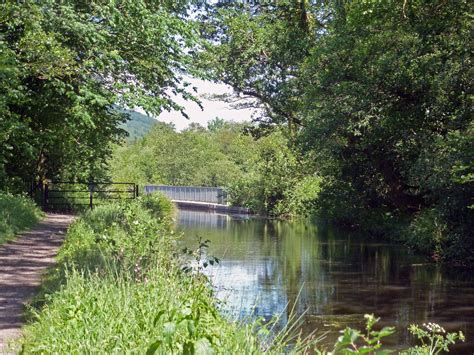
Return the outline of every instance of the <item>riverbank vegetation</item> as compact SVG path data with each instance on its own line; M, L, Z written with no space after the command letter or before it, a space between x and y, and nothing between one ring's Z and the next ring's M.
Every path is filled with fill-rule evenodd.
M222 141L217 147L196 133L183 133L183 146L209 151L206 168L189 172L182 163L180 176L170 160L164 172L146 171L147 182L192 183L206 185L227 184L235 203L243 204L270 215L296 215L313 213L340 223L365 230L377 236L397 235L403 241L438 260L473 264L474 132L472 120L472 55L468 42L472 29L468 0L446 2L413 0L402 2L308 2L268 4L229 2L196 5L186 1L151 3L143 1L125 2L119 6L92 2L86 4L71 2L5 3L1 5L0 74L0 185L4 191L20 192L27 182L49 179L106 180L110 177L107 168L113 145L122 142L125 135L122 124L128 117L114 107L140 107L153 116L171 108L186 114L173 95L198 102L185 74L226 83L234 88L237 98L252 98L251 105L264 109L247 131L252 137L240 136L230 152ZM176 148L172 153L204 160L195 152ZM134 149L147 157L155 153L140 142Z
M246 205L259 212L275 216L318 215L343 224L369 231L381 239L392 235L438 260L474 265L474 165L472 99L471 7L467 0L447 1L412 0L400 2L361 1L252 3L222 2L197 7L192 1L59 2L46 0L33 2L3 2L0 6L0 190L13 193L24 192L25 185L49 180L104 181L114 178L139 182L227 186L234 203ZM152 213L164 210L165 201L102 205L75 222L60 253L58 269L51 272L51 291L43 291L42 307L32 311L35 321L27 327L23 345L25 352L209 352L211 348L230 353L258 352L263 349L286 350L283 340L263 345L251 326L238 326L222 318L204 278L183 273L166 212L157 217ZM153 116L174 108L186 116L183 108L175 102L176 95L199 103L185 78L187 74L232 85L238 98L253 98L264 113L248 126L228 124L216 120L205 129L195 126L179 134L165 125L155 125L150 134L130 146L120 147L126 135L122 125L128 117L115 108L141 108ZM10 236L31 216L32 204L5 196L0 215L0 227ZM13 218L13 206L18 206L19 224Z
M43 214L39 208L29 198L22 196L17 196L0 192L0 244L12 239L13 239L16 234L33 226L40 220Z
M100 206L82 215L70 228L59 253L57 266L51 270L29 310L29 322L18 345L23 353L59 353L82 352L92 353L135 352L151 354L179 353L190 354L238 353L247 354L259 354L301 353L307 348L322 354L356 353L362 354L368 351L380 351L385 337L394 333L396 329L389 327L375 330L376 317L366 314L367 332L346 328L334 345L322 345L323 334L301 339L297 330L298 319L285 314L290 323L281 331L271 331L272 325L259 320L250 320L246 323L232 321L219 313L219 304L207 279L201 272L207 263L215 264L216 259L206 255L201 244L196 251L179 252L178 236L172 230L175 207L159 193L130 202L114 203ZM426 329L413 325L410 331L425 344L401 353L429 354L431 350L445 349L463 339L463 333L445 334L439 326L430 324Z
M69 228L64 245L60 249L57 266L50 274L40 294L36 299L37 308L31 309L31 323L25 328L22 350L26 353L68 353L72 352L103 353L121 352L206 354L217 353L258 353L265 350L272 352L282 352L286 345L282 338L269 333L262 337L257 335L256 323L245 325L227 320L218 311L218 303L207 280L202 274L187 272L182 268L190 261L183 258L176 243L178 236L172 232L172 217L174 208L169 200L156 194L131 202L118 203L100 206L82 216ZM201 264L206 260L198 260Z

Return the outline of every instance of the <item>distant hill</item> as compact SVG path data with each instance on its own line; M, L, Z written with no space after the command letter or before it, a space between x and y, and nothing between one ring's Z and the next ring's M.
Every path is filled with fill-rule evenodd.
M125 123L121 127L125 129L130 135L126 138L127 142L132 142L146 135L158 121L144 114L134 111L122 109L117 109L121 112L126 113L130 115L130 119Z

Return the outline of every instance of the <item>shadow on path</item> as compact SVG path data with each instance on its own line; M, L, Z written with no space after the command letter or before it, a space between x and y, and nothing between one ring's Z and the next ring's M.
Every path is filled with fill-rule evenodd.
M0 354L7 352L6 343L21 335L21 328L24 322L23 316L25 303L33 297L41 282L42 275L47 267L54 265L54 259L63 239L65 232L75 216L58 214L48 214L46 218L33 229L20 234L15 240L4 245L0 246Z

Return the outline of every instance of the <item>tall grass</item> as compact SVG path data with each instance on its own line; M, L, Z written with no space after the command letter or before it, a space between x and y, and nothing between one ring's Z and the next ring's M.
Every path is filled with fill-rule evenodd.
M158 195L144 197L135 202L124 204L117 203L99 207L87 213L73 224L59 253L59 265L51 274L35 307L31 309L31 322L25 329L21 345L24 352L29 353L170 353L198 354L223 353L234 354L287 351L287 344L280 339L271 342L272 335L267 332L256 333L258 329L264 329L260 323L241 324L227 320L217 310L217 304L207 280L202 274L185 273L182 268L182 260L176 248L177 238L170 228L170 219L173 215L173 208L169 201Z
M29 228L36 224L43 215L39 208L34 203L32 200L24 196L18 196L0 192L0 244L12 239L17 233Z

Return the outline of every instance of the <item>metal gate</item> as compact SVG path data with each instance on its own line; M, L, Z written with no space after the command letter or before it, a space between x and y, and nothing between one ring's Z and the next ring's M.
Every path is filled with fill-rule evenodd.
M81 182L59 181L54 181L36 185L30 192L30 195L36 199L37 203L42 205L45 210L71 210L83 208L91 208L109 200L122 200L135 199L138 195L138 185L134 183L122 182L118 183L110 182Z

